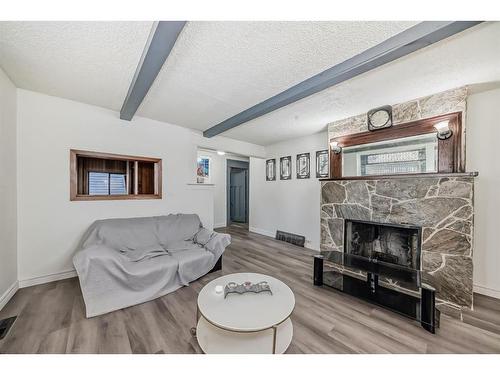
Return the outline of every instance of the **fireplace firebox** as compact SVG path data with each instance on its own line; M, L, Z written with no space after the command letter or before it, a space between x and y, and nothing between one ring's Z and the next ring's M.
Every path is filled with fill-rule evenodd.
M352 220L346 219L344 227L345 228L344 239L344 253L366 258L370 260L393 264L415 270L420 270L421 227L399 224L387 224L365 221Z

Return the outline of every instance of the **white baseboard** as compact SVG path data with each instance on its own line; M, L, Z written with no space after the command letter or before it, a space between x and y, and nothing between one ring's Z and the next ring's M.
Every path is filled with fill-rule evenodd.
M0 296L0 312L3 308L9 301L14 295L19 288L19 284L16 280L7 290L4 294Z
M500 299L500 290L493 289L491 288L478 285L474 285L473 288L474 292L491 297L498 299Z
M77 275L75 270L68 270L70 271L65 271L38 277L21 280L19 282L19 288L23 288L32 286L60 280L70 278L78 276Z
M214 229L219 228L225 227L228 225L224 222L222 223L218 223L214 224Z
M266 230L254 227L249 227L249 231L255 233L270 237L275 238L275 232L273 232ZM306 239L304 247L308 249L313 250L319 251L319 247L307 240Z
M249 227L249 231L255 233L270 237L275 237L275 233L262 229L254 227Z

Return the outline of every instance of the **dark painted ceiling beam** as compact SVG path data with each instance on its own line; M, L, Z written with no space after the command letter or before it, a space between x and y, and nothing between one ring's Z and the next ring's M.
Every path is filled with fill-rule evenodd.
M204 137L212 137L285 106L323 90L364 73L449 37L482 22L476 21L444 22L430 21L420 23L347 60L295 85L284 91L232 117L227 119L203 132Z
M160 21L155 24L150 35L130 86L126 97L120 112L121 119L130 121L133 117L153 83L170 53L176 41L186 22L184 21Z

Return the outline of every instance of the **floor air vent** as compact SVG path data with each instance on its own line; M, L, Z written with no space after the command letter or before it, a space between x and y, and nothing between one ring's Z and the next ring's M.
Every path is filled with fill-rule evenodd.
M0 340L4 338L7 334L9 330L12 326L17 317L18 316L13 316L15 317L11 317L4 319L0 320Z
M300 235L285 232L277 230L276 235L276 239L279 240L293 244L299 246L304 247L305 241L305 237Z

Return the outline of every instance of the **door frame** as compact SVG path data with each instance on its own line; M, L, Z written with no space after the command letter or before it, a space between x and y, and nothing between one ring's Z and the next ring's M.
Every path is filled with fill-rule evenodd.
M226 225L228 226L232 223L230 213L230 176L232 168L242 169L246 170L245 189L246 187L245 201L245 218L246 224L249 224L249 165L249 161L234 160L230 159L226 159Z

